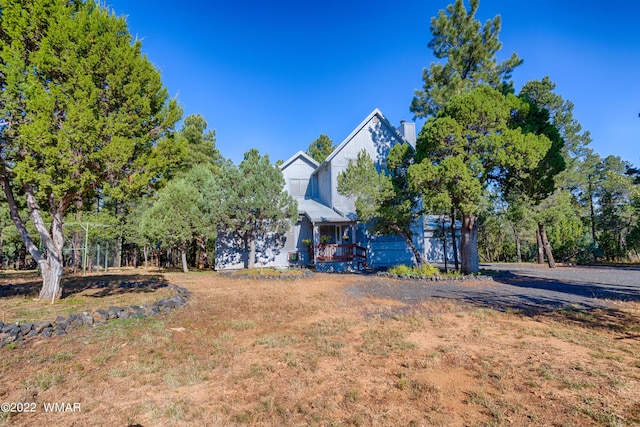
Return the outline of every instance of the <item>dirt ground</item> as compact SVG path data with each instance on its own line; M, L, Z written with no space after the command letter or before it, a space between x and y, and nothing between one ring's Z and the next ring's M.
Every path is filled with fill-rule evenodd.
M289 281L226 278L214 273L170 273L148 272L193 291L187 307L157 318L117 321L95 328L81 328L64 337L29 342L24 348L0 348L0 402L19 402L31 412L0 412L0 425L33 426L238 426L498 426L628 426L640 424L640 303L612 301L607 308L542 310L534 312L478 305L469 300L434 298L403 300L388 293L355 292L372 284L401 291L407 282L366 276L316 274L311 278ZM469 291L489 283L464 282ZM51 403L66 404L52 408Z

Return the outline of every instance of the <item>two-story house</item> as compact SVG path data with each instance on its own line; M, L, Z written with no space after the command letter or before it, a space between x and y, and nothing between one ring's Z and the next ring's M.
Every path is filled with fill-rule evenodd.
M384 168L390 148L396 144L406 142L415 147L416 140L415 123L403 121L397 129L391 125L379 110L375 108L336 148L323 163L319 164L301 150L279 166L286 181L286 189L298 202L299 217L278 248L272 245L260 245L257 264L267 266L314 265L318 271L340 271L357 269L363 266L380 267L402 264L411 264L415 261L408 245L398 236L376 236L368 232L366 225L358 221L353 199L340 195L337 190L338 176L362 150L366 150L379 169ZM228 257L230 247L219 248L225 255L224 259L217 257L217 269L242 268L242 256ZM425 231L423 222L415 225L414 243L421 251L425 250ZM269 238L265 240L274 243L276 239Z

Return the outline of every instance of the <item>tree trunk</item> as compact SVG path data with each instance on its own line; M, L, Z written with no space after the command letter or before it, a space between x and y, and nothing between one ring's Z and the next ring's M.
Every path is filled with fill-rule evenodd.
M442 216L442 220L443 246L443 253L444 267L444 271L447 272L448 271L448 267L447 246L447 239L445 225L445 218L446 217Z
M536 229L537 249L537 263L540 264L544 264L544 251L542 239L540 232L540 228Z
M198 265L198 269L203 269L207 268L208 264L207 244L207 240L206 236L202 235L197 240L199 248Z
M37 231L46 250L46 259L42 254L31 238L19 213L18 208L8 176L6 168L1 171L2 175L0 183L3 188L9 207L11 219L22 238L25 247L29 252L33 259L41 268L43 280L43 287L40 293L40 298L53 301L61 296L62 290L60 285L63 263L62 250L64 242L63 229L63 215L70 203L70 198L57 201L53 195L49 197L48 206L51 217L51 225L49 230L44 221L36 198L34 189L28 185L24 184L25 198L31 220Z
M148 263L149 249L147 245L145 244L143 247L144 265L145 269L148 268Z
M418 249L414 244L411 238L411 235L407 236L397 225L392 225L392 229L405 241L410 248L412 252L418 266L425 264L428 264L428 262L424 256Z
M249 239L249 247L248 268L252 270L255 266L256 250L256 243L255 239L252 235Z
M477 241L478 241L477 216L473 214L463 214L462 217L461 242L461 246L460 250L461 254L461 272L464 274L475 274L479 272L479 261Z
M182 268L184 273L188 273L187 253L187 246L185 242L181 247L181 258Z
M452 249L454 257L454 262L455 270L458 271L459 269L459 263L457 243L456 237L455 218L455 210L453 206L451 208L451 225L452 245Z
M39 295L40 299L53 301L59 299L62 294L61 278L62 272L62 264L58 258L54 256L48 256L47 260L43 260L40 264L43 281L43 286Z
M514 230L514 235L516 247L516 260L519 264L520 263L522 262L521 245L521 240L519 232L515 231L515 228Z
M26 247L24 243L22 243L20 247L20 249L18 253L18 270L22 270L26 269L26 258L27 252Z
M541 238L542 244L544 250L544 254L546 255L549 267L550 268L555 268L556 266L553 256L552 252L551 247L548 241L545 228L543 223L539 223L538 226L539 233Z
M121 233L117 240L116 247L115 246L116 258L115 265L119 270L122 266L122 249L123 244L122 233Z
M589 175L589 184L588 188L589 194L590 216L591 227L593 246L592 251L593 261L597 263L597 248L596 229L595 208L594 210L593 193L591 177Z

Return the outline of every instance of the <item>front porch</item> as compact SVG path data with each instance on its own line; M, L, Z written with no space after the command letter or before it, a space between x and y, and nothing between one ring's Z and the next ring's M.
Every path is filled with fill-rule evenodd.
M315 268L317 272L333 273L350 272L360 271L368 266L367 261L367 252L365 248L356 244L321 244L315 246Z
M301 257L304 265L315 266L316 271L330 272L349 271L359 270L368 266L366 247L357 244L357 231L358 223L356 219L345 215L313 199L298 199L299 209L302 218L297 239L299 249L306 248Z
M366 266L367 257L366 248L363 247L356 244L321 244L316 246L316 262L354 262Z
M354 220L349 222L340 224L314 223L313 225L314 245L310 248L312 252L311 256L317 272L333 272L356 271L361 269L367 267L367 252L366 248L355 243L349 243L355 241L355 230L356 224Z

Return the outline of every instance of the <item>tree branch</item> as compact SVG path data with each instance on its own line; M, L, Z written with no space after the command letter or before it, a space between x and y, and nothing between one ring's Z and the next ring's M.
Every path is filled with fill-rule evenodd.
M29 235L24 222L21 218L18 211L18 206L14 196L10 180L8 179L9 174L7 166L3 163L2 167L0 184L3 189L9 206L11 219L18 231L27 249L34 260L39 263L42 258L42 255Z

